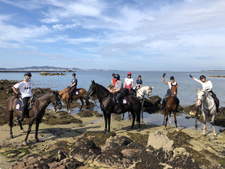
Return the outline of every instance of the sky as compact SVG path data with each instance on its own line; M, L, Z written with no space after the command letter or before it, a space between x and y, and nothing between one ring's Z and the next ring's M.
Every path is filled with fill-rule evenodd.
M138 71L188 71L211 70L225 70L225 0L111 0L15 0L0 0L0 68L12 68L34 66L50 66L86 69L96 69Z

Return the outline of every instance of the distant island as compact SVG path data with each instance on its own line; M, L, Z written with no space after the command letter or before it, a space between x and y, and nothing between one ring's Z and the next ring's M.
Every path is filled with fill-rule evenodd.
M34 72L67 72L84 71L100 71L102 70L93 69L83 70L85 69L73 68L58 67L48 66L32 66L30 67L11 68L0 68L0 72L23 72L27 71Z

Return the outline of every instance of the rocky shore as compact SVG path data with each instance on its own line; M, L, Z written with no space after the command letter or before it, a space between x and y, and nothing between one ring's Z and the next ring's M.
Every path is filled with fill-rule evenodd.
M182 128L178 133L173 124L166 131L161 124L147 125L142 121L140 133L136 131L137 126L130 130L131 120L121 120L121 116L113 114L112 117L111 128L112 132L105 134L103 133L104 127L104 122L101 112L86 109L76 114L69 115L64 111L59 111L56 113L48 109L40 125L39 135L40 143L35 143L34 131L35 127L33 127L26 146L22 145L25 135L20 130L15 119L13 131L16 138L10 139L9 136L8 115L5 111L5 100L13 94L10 88L17 81L0 80L0 130L1 134L0 141L0 168L10 168L14 169L27 168L56 168L60 169L75 168L83 169L96 168L135 168L139 169L148 168L152 169L163 168L225 168L225 136L222 130L215 138L210 130L204 138L198 130L190 128ZM159 111L161 98L157 96L153 96L150 100L146 100L144 106L145 112L151 113L162 113ZM224 108L221 108L221 113L216 116L216 125L225 126L225 117ZM188 113L196 111L194 105L184 107L180 107L180 113L186 113L190 118L194 116L194 112L191 117ZM51 91L51 89L42 89L38 88L36 92L38 96ZM80 102L73 102L72 107L80 107ZM23 123L26 130L28 120L27 118ZM91 107L96 106L92 103Z

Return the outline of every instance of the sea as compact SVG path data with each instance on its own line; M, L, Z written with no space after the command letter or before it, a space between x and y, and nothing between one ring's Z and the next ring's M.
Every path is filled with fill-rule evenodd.
M196 88L202 89L201 83L200 84L189 77L190 73L194 77L199 78L200 75L205 75L208 80L212 81L213 86L213 90L216 94L220 102L220 106L225 107L225 78L211 77L207 77L211 75L216 75L225 76L225 71L218 71L180 72L166 71L165 80L169 82L170 76L174 76L175 80L178 84L178 97L180 100L180 105L185 106L195 104L196 100ZM111 83L112 73L120 74L122 83L127 75L128 71L100 71L76 71L76 76L78 80L78 88L83 88L88 90L92 80L106 87ZM49 88L60 91L65 88L71 83L72 77L72 72L62 72L67 75L51 76L44 76L40 75L40 72L32 72L32 77L31 79L35 87L45 88ZM132 71L132 77L135 83L138 75L142 75L143 86L149 86L153 87L152 96L157 95L163 98L168 88L168 85L163 83L162 76L164 72L158 71ZM152 114L144 113L144 118L143 120L145 124L161 125L163 121L163 115L159 113L160 114ZM0 79L15 80L24 80L23 72L0 72ZM181 114L183 115L178 116L178 126L185 128L187 127L194 128L194 119L185 119L186 114ZM225 128L217 126L216 128L217 132ZM74 109L71 113L76 114L78 111L78 109ZM207 127L212 130L211 124L207 124ZM98 104L96 110L101 111ZM127 114L124 118L128 118Z

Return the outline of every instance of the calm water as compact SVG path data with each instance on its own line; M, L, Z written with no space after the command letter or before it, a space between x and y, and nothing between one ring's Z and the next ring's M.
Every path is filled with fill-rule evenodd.
M178 96L180 100L180 104L183 106L187 105L194 104L196 100L196 92L195 88L202 88L201 85L189 77L190 73L197 78L202 74L206 76L211 75L224 75L225 77L225 72L167 72L166 81L169 81L169 77L173 75L175 78L179 86L178 92ZM44 76L38 75L41 73L32 73L32 80L34 83L35 87L47 88L51 88L55 90L61 90L67 87L70 83L72 79L72 73L70 72L63 76ZM112 77L112 71L77 71L78 87L79 88L81 87L88 90L92 80L106 87L109 85ZM153 90L152 95L158 95L162 98L165 94L168 86L162 82L162 76L163 72L157 72L147 71L141 72L135 71L137 72L132 72L132 76L136 82L137 75L142 75L143 84L144 86L149 85L154 87ZM207 77L207 79L212 81L213 85L213 90L217 95L220 101L220 106L225 106L225 94L224 96L225 90L224 86L225 82L225 78L219 78ZM152 114L144 113L144 124L152 124L161 125L163 120L163 114ZM194 128L195 122L193 118L188 120L184 117L188 115L183 114L183 115L178 116L178 126L185 128L187 127ZM23 80L23 73L0 73L0 79L17 80ZM127 72L123 71L114 71L114 73L119 73L121 77L121 80L125 79ZM211 124L207 123L207 130L212 131ZM216 127L217 132L225 128L221 127ZM79 109L73 109L71 113L77 113ZM199 123L199 130L203 129L202 128L202 124ZM99 104L95 109L100 112ZM128 118L126 114L126 119ZM173 116L172 121L173 123Z
M172 75L174 76L179 86L178 92L178 96L180 100L180 105L187 105L194 104L196 100L196 92L195 88L202 88L201 85L189 77L190 72L167 72L166 81L169 81L169 77ZM32 73L32 80L36 87L40 87L51 88L57 90L62 90L70 84L72 77L72 73L68 73L64 76L42 76L37 73ZM76 71L78 82L78 86L88 90L92 80L106 87L110 84L112 71ZM162 98L165 94L168 86L162 82L162 76L163 72L151 72L146 71L144 72L132 72L134 80L136 81L136 79L139 74L142 75L143 85L149 85L154 87L153 90L152 95L158 95ZM219 78L207 77L207 79L212 81L213 85L213 90L217 95L221 103L221 106L225 106L225 90L224 86L225 82L225 78ZM0 79L17 80L23 80L23 73L0 73ZM205 73L199 72L191 72L192 75L197 78L202 74L209 75L224 75L225 77L225 72L203 72ZM114 71L115 73L119 73L121 77L121 80L125 79L127 72L123 71Z

